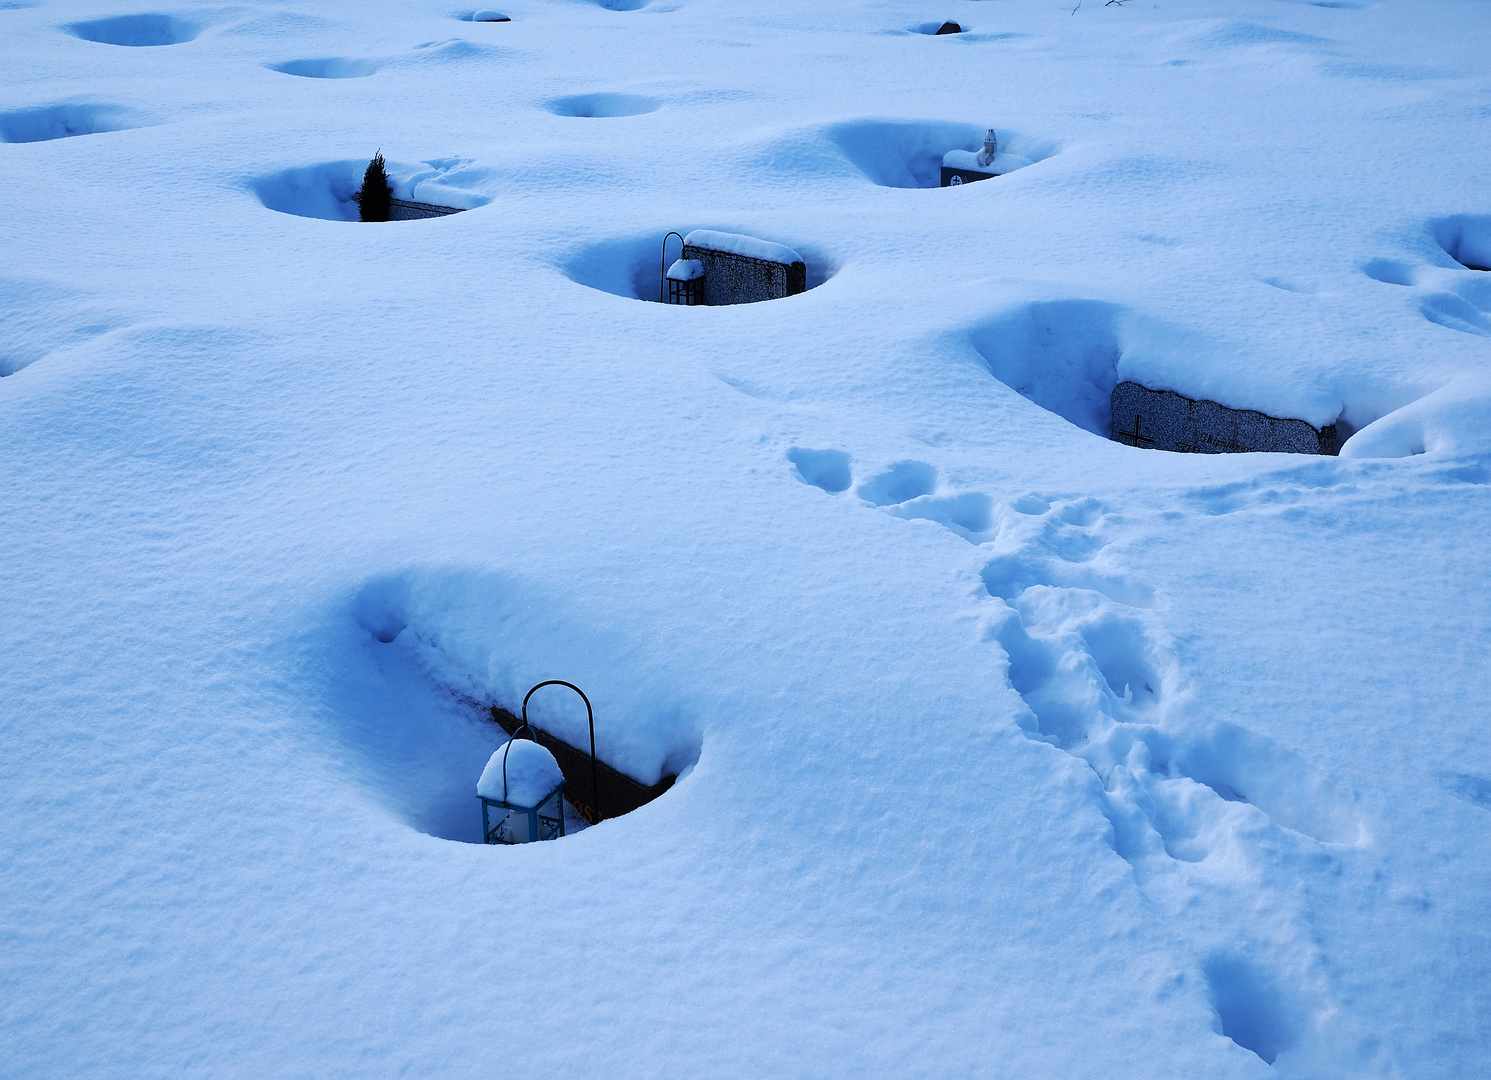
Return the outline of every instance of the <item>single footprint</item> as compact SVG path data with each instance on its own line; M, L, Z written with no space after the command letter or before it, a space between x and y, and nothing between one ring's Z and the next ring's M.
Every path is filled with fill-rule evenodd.
M833 449L821 450L793 447L786 455L796 468L798 475L804 482L833 494L847 490L851 483L851 460L848 454Z
M937 470L932 466L918 461L903 461L858 487L857 494L872 505L884 507L903 503L933 493L937 484Z

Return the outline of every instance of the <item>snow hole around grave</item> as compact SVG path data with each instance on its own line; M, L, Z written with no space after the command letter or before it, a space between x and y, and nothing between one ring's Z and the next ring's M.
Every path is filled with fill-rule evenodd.
M200 23L173 15L149 13L111 17L72 23L64 28L73 35L87 41L126 47L148 47L180 44L194 40L205 29Z
M648 96L613 92L596 92L563 97L550 101L546 107L555 115L582 118L617 118L641 115L653 112L661 107L661 101Z
M1105 302L1075 299L1033 302L997 317L973 329L971 342L995 378L1036 404L1087 431L1108 439L1111 428L1111 396L1117 381L1117 367L1122 353L1118 328L1124 309Z
M976 151L981 147L988 126L957 122L862 119L831 125L823 132L848 161L878 186L901 188L940 188L943 155L950 150ZM1059 150L1054 142L1023 135L1000 127L996 117L994 125L1001 152L1036 163L1053 155Z
M249 180L248 187L267 209L302 217L361 223L358 205L352 197L359 191L368 160L350 159L285 170ZM485 172L466 159L450 158L413 163L388 161L386 166L395 198L471 210L489 203L491 198L468 187L485 180Z
M17 143L39 142L85 135L119 131L144 126L145 120L133 110L120 106L91 102L69 102L35 107L0 113L0 142Z
M573 250L559 260L557 269L577 284L629 299L662 302L662 240L668 229L657 233L595 242ZM685 236L695 228L717 228L721 231L742 233L789 246L801 256L806 266L806 291L810 292L834 276L838 270L838 263L818 247L776 234L761 236L759 230L743 227L686 224L673 229ZM677 241L675 237L670 243L669 256L677 258Z
M318 79L348 79L369 77L382 69L387 64L385 60L369 58L328 57L292 60L279 63L264 65L272 70L298 77Z
M1112 394L1128 349L1143 353L1150 363L1174 371L1191 370L1190 357L1204 355L1210 344L1175 327L1144 318L1118 304L1084 299L1031 301L973 327L969 340L989 371L1000 382L1042 408L1105 440L1112 435ZM1363 392L1347 400L1332 420L1342 445L1362 429L1412 401ZM1203 389L1186 395L1210 400ZM1233 384L1234 393L1245 397L1248 391ZM1251 407L1222 401L1225 406L1242 409ZM1137 378L1126 371L1124 378Z
M335 743L352 751L354 777L411 827L442 839L481 843L476 784L492 753L508 739L485 707L494 704L519 715L526 690L543 680L562 677L581 687L593 702L598 757L647 786L670 774L680 779L655 802L670 797L701 756L700 727L674 688L674 680L633 635L597 622L595 614L539 583L504 573L444 569L403 571L367 581L338 612L334 639L344 642L342 663L331 665L327 698ZM537 726L574 746L588 749L588 723L581 699L565 688L545 688L530 700L528 716ZM653 802L632 813L647 813Z
M1464 267L1480 271L1491 269L1491 216L1463 214L1443 218L1433 223L1433 233L1436 241L1449 257Z
M938 31L945 25L950 22L959 27L958 31L950 31L943 36L952 37L967 33L971 28L957 20L945 19L917 24L908 28L909 33L933 36L938 36Z

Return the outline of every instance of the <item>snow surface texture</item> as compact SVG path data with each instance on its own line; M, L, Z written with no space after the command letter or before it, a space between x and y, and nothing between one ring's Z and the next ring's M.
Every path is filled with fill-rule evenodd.
M5 259L0 260L0 595L3 599L0 1072L19 1077L750 1076L1455 1078L1483 1075L1491 1047L1491 734L1484 704L1491 645L1491 273L1491 197L1484 176L1491 26L1483 4L1428 0L1125 3L718 0L518 1L499 24L423 0L261 0L157 9L101 0L0 5ZM673 789L641 810L546 844L485 847L473 786L504 737L477 703L519 709L528 687L569 678L592 697L600 755L645 783L677 772ZM1337 457L1162 454L1107 440L1108 394L1122 380L1355 432ZM772 238L803 254L818 286L786 303L690 308L655 304L664 233L698 228ZM399 197L471 210L418 223L360 224L349 196L381 147ZM937 189L943 154L976 150L987 127L1030 166L989 182ZM529 716L576 746L589 742L579 699L546 688ZM558 987L557 1007L493 1009L491 990ZM971 32L937 37L912 29L948 18Z
M476 791L480 796L524 807L535 807L563 781L563 775L552 753L538 744L525 738L509 741L492 754L478 781Z

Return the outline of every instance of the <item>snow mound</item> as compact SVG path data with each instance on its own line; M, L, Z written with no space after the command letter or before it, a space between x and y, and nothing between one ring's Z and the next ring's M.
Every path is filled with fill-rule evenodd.
M1441 456L1491 453L1491 381L1483 377L1469 376L1455 381L1434 392L1388 414L1361 429L1343 445L1340 456L1344 458L1394 458L1430 454Z
M537 743L526 739L511 739L492 754L478 781L477 794L483 797L527 807L536 806L563 781L563 775L552 753Z
M79 347L126 324L128 320L118 313L102 310L86 295L40 281L0 277L0 377L10 376L52 353Z

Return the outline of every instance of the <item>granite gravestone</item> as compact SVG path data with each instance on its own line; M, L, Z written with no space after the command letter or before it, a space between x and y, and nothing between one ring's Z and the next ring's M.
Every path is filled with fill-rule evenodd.
M1273 417L1257 411L1233 409L1208 400L1188 398L1172 391L1156 391L1130 380L1116 385L1111 396L1112 425L1110 438L1131 446L1189 453L1271 452L1334 455L1339 451L1335 424L1318 429L1303 420Z
M935 32L935 36L939 36L951 34L958 34L962 33L962 29L959 23L952 21L945 21Z
M407 200L392 198L390 202L390 214L388 220L392 221L415 220L436 217L441 217L463 212L462 208L457 208Z
M694 230L684 237L681 261L697 261L702 271L704 305L728 305L778 299L804 292L806 288L806 269L804 260L793 250L784 246L744 235L704 230Z

